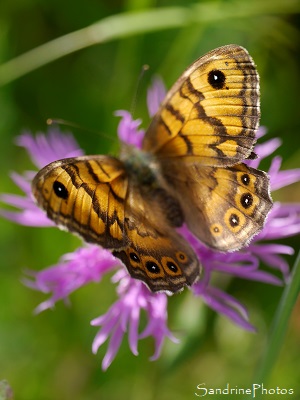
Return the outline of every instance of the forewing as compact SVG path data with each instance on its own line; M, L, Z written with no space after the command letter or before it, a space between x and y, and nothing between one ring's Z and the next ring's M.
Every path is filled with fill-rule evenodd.
M251 156L260 115L259 98L259 78L253 60L245 49L236 45L229 45L214 50L194 62L183 74L168 93L159 110L152 121L146 133L143 144L143 149L156 154L157 158L172 158L177 157L177 162L182 158L185 162L192 161L210 166L228 166L233 165Z
M43 168L35 177L32 184L32 192L38 204L56 224L80 235L88 242L96 243L108 249L124 247L126 240L124 233L124 205L127 193L128 181L123 165L119 160L108 156L85 156L81 157L65 159L54 162Z

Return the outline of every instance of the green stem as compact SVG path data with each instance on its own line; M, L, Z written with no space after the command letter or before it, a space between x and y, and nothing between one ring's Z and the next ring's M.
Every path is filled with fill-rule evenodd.
M300 10L300 5L297 0L287 0L283 2L281 0L267 1L261 1L258 0L250 2L246 1L226 2L205 2L193 5L189 7L168 7L156 8L132 12L126 12L111 16L89 26L53 40L21 55L5 63L0 66L0 86L8 83L48 63L79 50L90 46L129 36L150 32L181 27L193 24L203 24L235 18L243 18L266 14L270 13L275 14L289 14Z
M274 365L279 355L284 339L290 317L300 291L300 252L299 254L292 272L291 280L284 291L271 327L269 341L265 353L261 362L260 367L255 379L255 382L266 382L270 375L274 367Z
M108 17L96 23L84 28L60 37L33 49L5 63L0 66L0 85L4 85L25 74L48 63L84 48L97 44L123 37L156 30L182 26L186 17L185 13L187 9L174 7L172 8L141 12L132 12L124 13Z

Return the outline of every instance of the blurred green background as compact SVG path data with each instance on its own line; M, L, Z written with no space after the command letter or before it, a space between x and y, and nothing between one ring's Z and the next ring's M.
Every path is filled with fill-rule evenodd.
M19 193L8 177L10 170L21 172L32 167L24 151L14 145L15 137L25 129L46 131L46 118L61 118L83 126L84 130L72 129L77 140L87 153L115 152L115 142L88 131L104 132L115 139L118 120L112 113L119 109L133 110L135 118L142 117L146 128L148 121L145 95L152 75L161 74L168 88L190 63L209 50L224 44L235 43L245 46L253 57L261 77L262 124L268 128L268 138L280 137L284 143L277 153L284 157L284 169L300 167L300 138L299 105L300 82L299 1L260 0L250 1L128 0L95 1L0 0L0 64L49 41L111 16L125 12L145 12L150 8L163 11L162 7L182 7L182 15L196 5L202 7L194 20L173 21L171 11L164 15L165 26L152 16L146 16L151 32L140 31L133 35L117 34L115 39L80 50L34 70L0 87L0 169L0 191ZM23 286L21 281L25 268L39 270L55 263L61 255L76 248L81 242L70 234L53 229L38 229L23 227L0 219L0 379L8 379L18 400L140 399L163 400L196 398L194 393L198 384L206 382L207 387L225 387L228 381L232 387L247 387L256 382L254 377L267 341L269 329L283 289L259 283L236 280L228 283L228 291L248 306L252 323L258 327L258 334L244 332L226 319L213 313L186 292L169 300L169 326L181 340L181 344L166 343L161 358L155 362L148 361L153 352L153 342L149 339L140 342L138 358L130 354L126 338L112 366L104 374L99 366L107 348L105 344L95 357L91 352L91 344L97 330L89 325L90 320L105 312L116 298L115 289L107 278L100 283L87 286L72 295L70 308L59 302L54 310L33 317L32 311L46 297ZM268 387L292 388L299 393L291 398L300 398L300 345L299 301L289 323L284 344L269 380L263 383ZM300 202L300 183L273 194L276 200ZM143 79L133 108L139 74L144 63L151 67ZM299 236L283 241L299 250ZM111 35L122 26L122 17L119 25L108 25ZM0 82L8 79L0 66ZM289 265L293 265L295 257L288 257ZM212 400L220 397L211 395Z

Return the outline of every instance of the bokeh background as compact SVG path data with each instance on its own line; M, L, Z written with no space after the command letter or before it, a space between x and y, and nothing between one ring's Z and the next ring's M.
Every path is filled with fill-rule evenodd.
M190 63L209 50L224 44L235 43L245 46L255 60L261 79L262 124L268 128L268 138L280 137L284 143L276 153L282 155L284 169L300 167L300 124L299 120L300 82L299 1L286 0L236 1L144 0L65 0L0 0L0 64L49 41L111 16L125 12L146 12L149 8L178 7L188 10L195 5L201 5L202 10L197 21L186 22L181 26L169 27L171 21L166 17L166 26L152 31L118 36L113 40L82 49L3 84L7 78L0 66L0 163L0 191L19 193L7 175L12 170L20 172L32 166L25 152L13 144L15 139L25 128L33 132L47 130L46 118L60 118L80 125L85 129L61 128L73 132L86 153L107 153L116 151L115 141L105 138L102 133L116 139L117 118L112 115L115 110L126 109L133 111L135 117L141 117L145 128L149 122L146 106L146 90L153 75L161 74L168 88ZM245 332L223 317L216 315L186 291L169 300L169 326L182 341L179 345L166 342L161 358L155 362L148 361L153 352L153 343L149 338L139 343L139 357L132 356L125 339L113 365L104 374L100 367L106 348L105 344L95 357L91 352L91 343L97 330L89 325L90 320L105 312L116 298L115 290L108 277L100 283L83 288L71 296L71 307L59 302L54 310L33 317L32 311L46 297L27 288L20 282L25 269L39 270L55 263L62 254L74 250L80 242L70 234L54 229L38 229L23 227L0 219L0 379L8 379L17 400L141 399L162 400L195 398L196 385L206 382L207 387L225 387L228 381L232 387L248 387L255 382L255 374L268 341L268 332L283 289L259 283L235 280L226 283L228 291L246 304L250 311L251 321L258 329L257 334ZM298 302L290 320L285 340L266 386L273 387L294 388L300 397L300 318L300 306ZM274 194L276 200L300 202L300 184L295 184ZM151 67L141 81L137 92L137 81L144 63ZM298 250L300 236L283 241ZM296 257L288 257L288 263L293 266Z

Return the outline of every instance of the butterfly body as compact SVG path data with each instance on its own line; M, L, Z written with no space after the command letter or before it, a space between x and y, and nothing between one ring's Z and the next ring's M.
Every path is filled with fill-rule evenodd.
M157 184L158 168L152 155L132 146L125 145L126 151L123 150L120 158L123 162L128 176L129 176L131 181L136 183L138 185L143 185L146 187L155 187Z
M132 277L143 280L152 291L178 292L186 285L191 285L199 279L201 270L200 262L191 246L176 230L185 223L194 235L209 247L222 251L234 251L247 244L251 238L261 230L272 203L269 192L269 180L264 172L249 167L241 161L253 157L253 147L260 114L259 105L259 79L253 61L245 49L235 45L228 45L215 50L200 58L188 68L170 90L145 134L141 150L126 146L119 159L108 156L87 156L57 161L47 166L38 173L33 182L33 193L38 203L56 223L82 236L86 241L98 244L112 251L115 256L122 260Z

